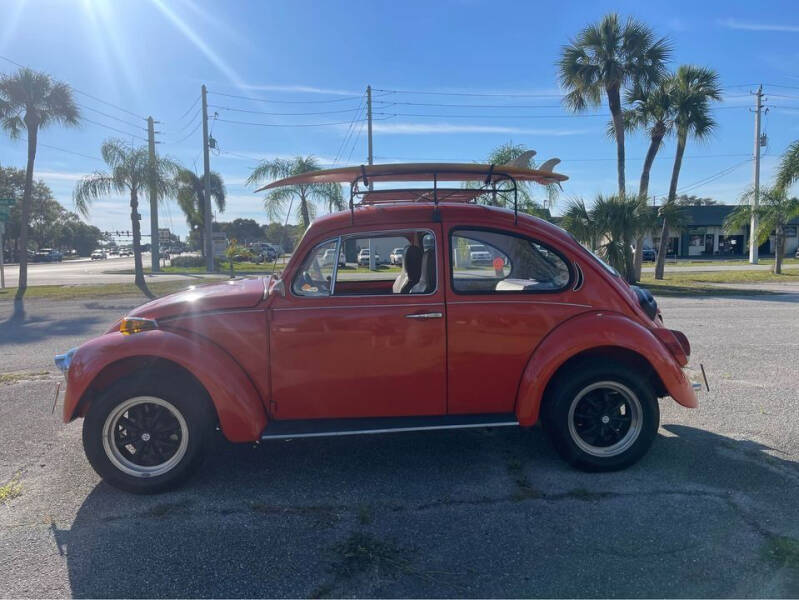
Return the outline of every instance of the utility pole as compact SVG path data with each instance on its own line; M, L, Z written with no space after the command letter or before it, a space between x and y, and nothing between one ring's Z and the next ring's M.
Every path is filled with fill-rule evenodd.
M204 211L206 264L208 272L214 272L214 262L212 232L212 217L210 191L210 168L209 145L208 122L207 91L206 87L203 83L201 90L202 102L203 153L204 157L204 196L205 202Z
M156 159L155 148L155 141L154 120L150 115L147 120L148 128L148 139L149 159L151 172L149 186L150 212L151 240L151 272L156 273L160 271L159 252L158 213L158 192L155 180L155 163Z
M372 129L372 93L371 86L367 84L367 128L368 150L368 164L373 165L373 152ZM372 239L370 237L369 244L369 249L370 253L369 262L369 267L371 271L376 270L376 261L375 250L373 247ZM368 186L371 192L373 189L373 184L370 179Z
M4 244L3 235L5 231L5 221L0 220L0 289L5 289L4 259Z
M760 156L760 140L762 97L762 83L755 94L756 98L755 119L754 152L754 176L753 193L751 205L750 235L749 246L749 262L752 264L758 264L758 248L757 237L758 221L757 212L759 205Z

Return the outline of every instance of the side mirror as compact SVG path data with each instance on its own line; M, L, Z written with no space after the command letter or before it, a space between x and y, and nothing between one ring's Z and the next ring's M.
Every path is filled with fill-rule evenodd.
M279 295L286 298L286 293L285 284L282 279L278 279L271 287L269 291L269 295Z

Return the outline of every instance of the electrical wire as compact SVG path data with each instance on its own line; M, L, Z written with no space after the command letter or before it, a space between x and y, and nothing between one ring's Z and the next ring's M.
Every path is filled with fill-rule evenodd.
M377 112L372 114L384 116L393 116L443 118L469 118L476 119L497 118L513 120L514 119L547 119L570 118L593 118L600 117L608 119L610 115L602 113L588 114L578 114L572 115L568 114L554 115L550 114L546 115L476 115L454 114L432 114L410 113L391 113Z
M303 116L314 115L337 114L360 111L360 106L355 108L351 108L339 110L304 112L291 112L287 113L281 112L272 112L251 110L235 108L221 105L210 104L207 106L219 109L252 114L258 114L278 116Z
M560 98L564 96L561 94L536 94L514 93L478 93L456 92L425 91L423 90L396 90L373 88L376 91L386 94L408 94L453 96L476 97L523 97Z
M242 121L223 119L218 119L219 122L254 126L283 128L304 128L321 127L341 125L347 125L351 122L346 121L322 123L302 124L272 124L253 122ZM392 117L382 117L379 119L372 119L375 120L384 120ZM365 119L359 119L362 121Z
M100 122L89 119L83 116L81 119L82 122L87 122L110 130L124 135L144 141L148 141L148 139L138 135L104 124Z
M304 104L327 103L332 103L345 101L349 101L361 98L360 95L349 96L335 99L323 100L307 100L301 101L277 100L257 97L253 97L210 91L209 89L208 94L216 95L252 101L281 104Z
M180 139L176 141L172 142L166 142L171 145L176 145L181 143L194 135L198 130L202 124L203 123L198 123L189 133Z
M75 103L80 107L87 110L91 111L103 116L127 125L136 129L140 129L147 132L147 129L137 124L131 122L127 120L119 118L109 114L80 103Z
M197 104L201 99L201 95L198 95L192 103L186 110L178 119L178 121L180 121L184 119L189 113Z
M364 98L359 105L359 112L355 115L353 117L338 149L334 158L333 165L337 165L346 145L352 134L356 122L361 119L366 108L364 102Z

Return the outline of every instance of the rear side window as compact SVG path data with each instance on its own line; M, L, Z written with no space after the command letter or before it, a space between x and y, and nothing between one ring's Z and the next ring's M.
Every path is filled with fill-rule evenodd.
M569 266L562 256L547 246L529 238L490 230L469 229L454 231L450 237L452 288L457 293L485 293L552 292L562 290L568 286L571 276Z

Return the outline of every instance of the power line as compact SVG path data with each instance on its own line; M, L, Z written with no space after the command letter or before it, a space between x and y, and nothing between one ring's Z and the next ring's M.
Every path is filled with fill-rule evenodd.
M186 110L181 117L178 118L178 122L184 119L189 113L199 102L202 96L198 95L193 102Z
M363 133L364 127L365 129L366 123L362 121L358 130L358 134L354 141L347 159L347 163L350 163L353 153L358 144L359 141Z
M180 139L176 141L172 142L173 141L167 142L171 145L176 145L181 143L189 138L195 134L198 130L202 124L201 122L197 123L193 130L192 130L186 135Z
M62 148L37 141L37 147L43 147L62 152L101 162L105 161L101 158L85 154ZM20 136L21 141L27 142L27 138Z
M512 120L515 119L534 119L581 118L597 118L595 117L609 118L609 115L604 113L584 114L534 115L476 115L454 114L431 114L409 113L395 113L375 112L374 114L385 116L425 117L438 118L468 118L475 119L496 118Z
M326 103L330 103L348 101L361 98L361 95L349 96L335 99L321 100L305 100L301 101L297 100L292 101L288 100L279 100L230 94L220 92L208 91L209 94L260 102L283 104L303 104Z
M337 110L325 111L301 112L271 112L242 109L219 105L209 104L209 107L212 107L237 112L253 114L258 114L278 116L303 116L314 115L337 114L360 111L360 107Z
M349 121L330 122L324 123L300 124L272 124L222 119L216 119L220 122L255 126L284 128L303 128L320 127L340 125L346 125L350 123ZM392 117L383 117L380 119L373 119L376 120L384 120ZM365 121L365 119L359 119L359 121Z
M148 141L147 138L110 126L97 121L92 120L82 116L81 120L110 130L124 135L144 141Z
M92 99L100 103L114 108L129 115L146 121L146 117L140 115L114 104L99 98L70 85L72 91ZM0 55L0 59L4 60L21 68L33 69L31 67L18 63L4 56Z
M352 134L355 124L358 119L362 119L365 108L363 98L359 106L359 112L355 115L353 117L338 149L334 158L333 164L336 165L341 157L345 147Z
M140 129L146 131L146 128L140 127L140 125L131 122L114 116L98 110L83 104L75 103L79 106L84 109L94 112L103 116L114 120L135 128Z
M477 97L526 97L557 98L563 97L563 94L536 94L514 93L478 93L456 92L425 91L421 90L394 90L373 88L374 90L388 94L408 94L431 95L454 96Z

